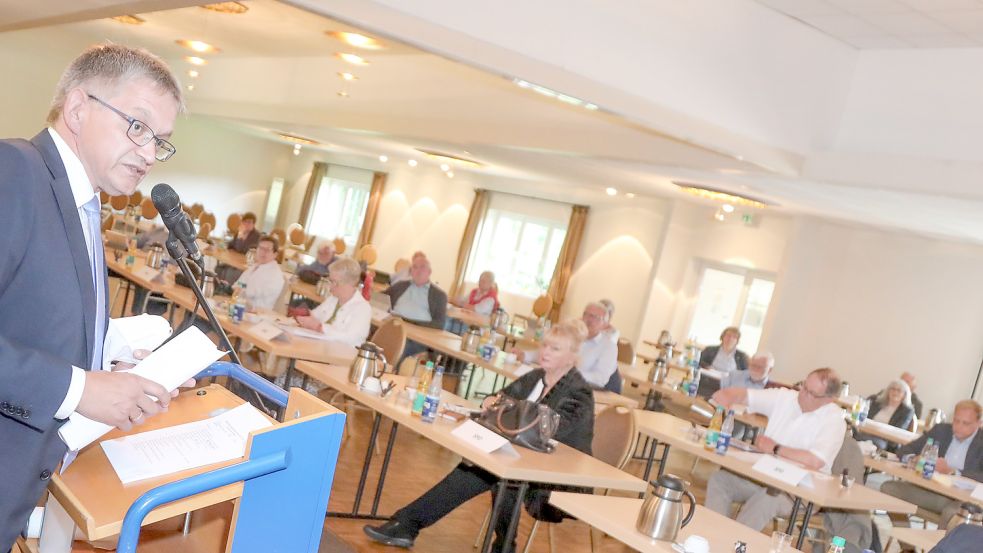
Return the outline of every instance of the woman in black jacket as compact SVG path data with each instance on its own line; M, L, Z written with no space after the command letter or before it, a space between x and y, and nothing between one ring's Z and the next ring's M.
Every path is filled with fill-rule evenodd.
M560 415L560 423L554 439L590 455L593 436L594 410L593 393L591 387L575 367L580 347L587 334L587 329L581 320L570 320L552 327L544 337L539 356L540 368L530 371L507 386L500 393L515 399L537 401L550 407ZM457 507L476 496L495 489L499 481L494 475L463 460L450 474L416 500L399 510L386 522L379 526L366 525L363 529L370 538L382 544L410 548L421 530L434 524ZM531 486L523 500L528 509L532 504L542 506L548 496L548 489L541 486ZM495 529L494 551L502 551L510 516L498 516ZM516 490L510 488L501 499L500 513L511 513L518 494ZM497 396L488 396L482 405L486 408L496 400Z
M870 403L867 418L899 428L907 430L910 426L914 416L914 411L911 401L911 392L906 382L900 379L890 382L886 388L877 394L869 397ZM872 442L880 449L896 450L898 446L883 439L860 432L856 432L856 440L861 441L868 440Z

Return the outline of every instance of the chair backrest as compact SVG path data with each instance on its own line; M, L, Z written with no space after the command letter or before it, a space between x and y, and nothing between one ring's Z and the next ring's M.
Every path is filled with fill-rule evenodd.
M131 207L135 207L140 205L143 200L143 196L142 192L138 191L134 191L128 198L128 205Z
M603 410L595 416L592 446L593 456L619 469L623 468L630 459L636 444L637 436L633 411L621 405L612 405Z
M129 196L114 196L110 198L110 204L113 209L119 211L124 210L129 204Z
M918 426L919 422L918 418L916 414L913 414L911 421L908 428L906 429L910 432L917 432L918 430Z
M372 266L377 261L378 257L377 249L371 244L366 244L359 249L356 256L356 261L365 262L367 266Z
M207 240L212 230L212 225L208 222L204 222L199 225L199 231L197 237L198 239Z
M207 212L203 212L199 217L199 223L203 225L206 223L210 224L211 228L214 230L217 224L217 220L214 214Z
M103 205L107 204L110 200L111 197L104 191L100 191L99 196L100 194L100 203Z
M333 241L334 250L337 255L343 255L347 248L347 244L345 242L341 237L336 237Z
M532 308L533 314L537 317L543 317L553 308L553 298L548 294L543 294L535 300Z
M636 359L634 348L631 342L624 338L619 338L617 343L618 349L618 356L617 358L619 362L634 365Z
M200 215L204 212L204 206L200 203L194 203L190 208L190 213L193 220L197 220Z
M306 236L302 227L298 226L290 230L288 237L289 241L289 245L296 246L302 246L306 240Z
M855 478L861 479L864 473L865 469L863 454L858 444L848 430L842 444L841 448L833 462L831 468L832 475L840 475L845 468L849 474Z
M371 341L381 348L388 364L392 367L394 371L398 371L398 367L395 366L402 356L406 343L406 328L400 319L393 317L381 324L372 336Z
M141 215L144 219L149 220L156 218L158 214L158 211L153 203L152 198L144 198L140 205L141 209Z
M399 272L409 268L410 264L410 261L404 258L398 258L394 265L394 272Z
M227 218L227 228L230 233L236 233L241 222L242 218L240 214L234 213Z

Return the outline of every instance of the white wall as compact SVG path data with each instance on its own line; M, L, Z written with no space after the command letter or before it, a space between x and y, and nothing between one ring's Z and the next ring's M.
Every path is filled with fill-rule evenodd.
M927 408L935 406L948 410L957 401L970 396L983 349L983 247L957 244L803 218L796 223L776 293L771 321L762 339L781 365L778 376L796 380L813 368L831 365L849 381L853 390L869 394L880 390L887 380L906 370L916 375L920 384L918 391Z

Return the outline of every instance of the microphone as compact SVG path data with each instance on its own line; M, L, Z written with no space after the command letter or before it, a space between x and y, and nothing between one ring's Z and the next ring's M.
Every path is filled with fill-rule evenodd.
M203 262L196 240L196 231L194 225L182 208L179 196L169 184L159 183L153 187L151 194L153 204L158 211L165 226L170 232L172 239L175 238L182 244L188 255L200 266Z

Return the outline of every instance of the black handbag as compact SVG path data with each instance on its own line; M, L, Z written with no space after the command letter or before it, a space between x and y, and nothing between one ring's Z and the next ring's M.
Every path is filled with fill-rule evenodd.
M540 452L551 453L555 448L556 441L552 439L559 425L559 415L548 406L532 401L502 397L477 417L477 422L504 437L514 444Z

